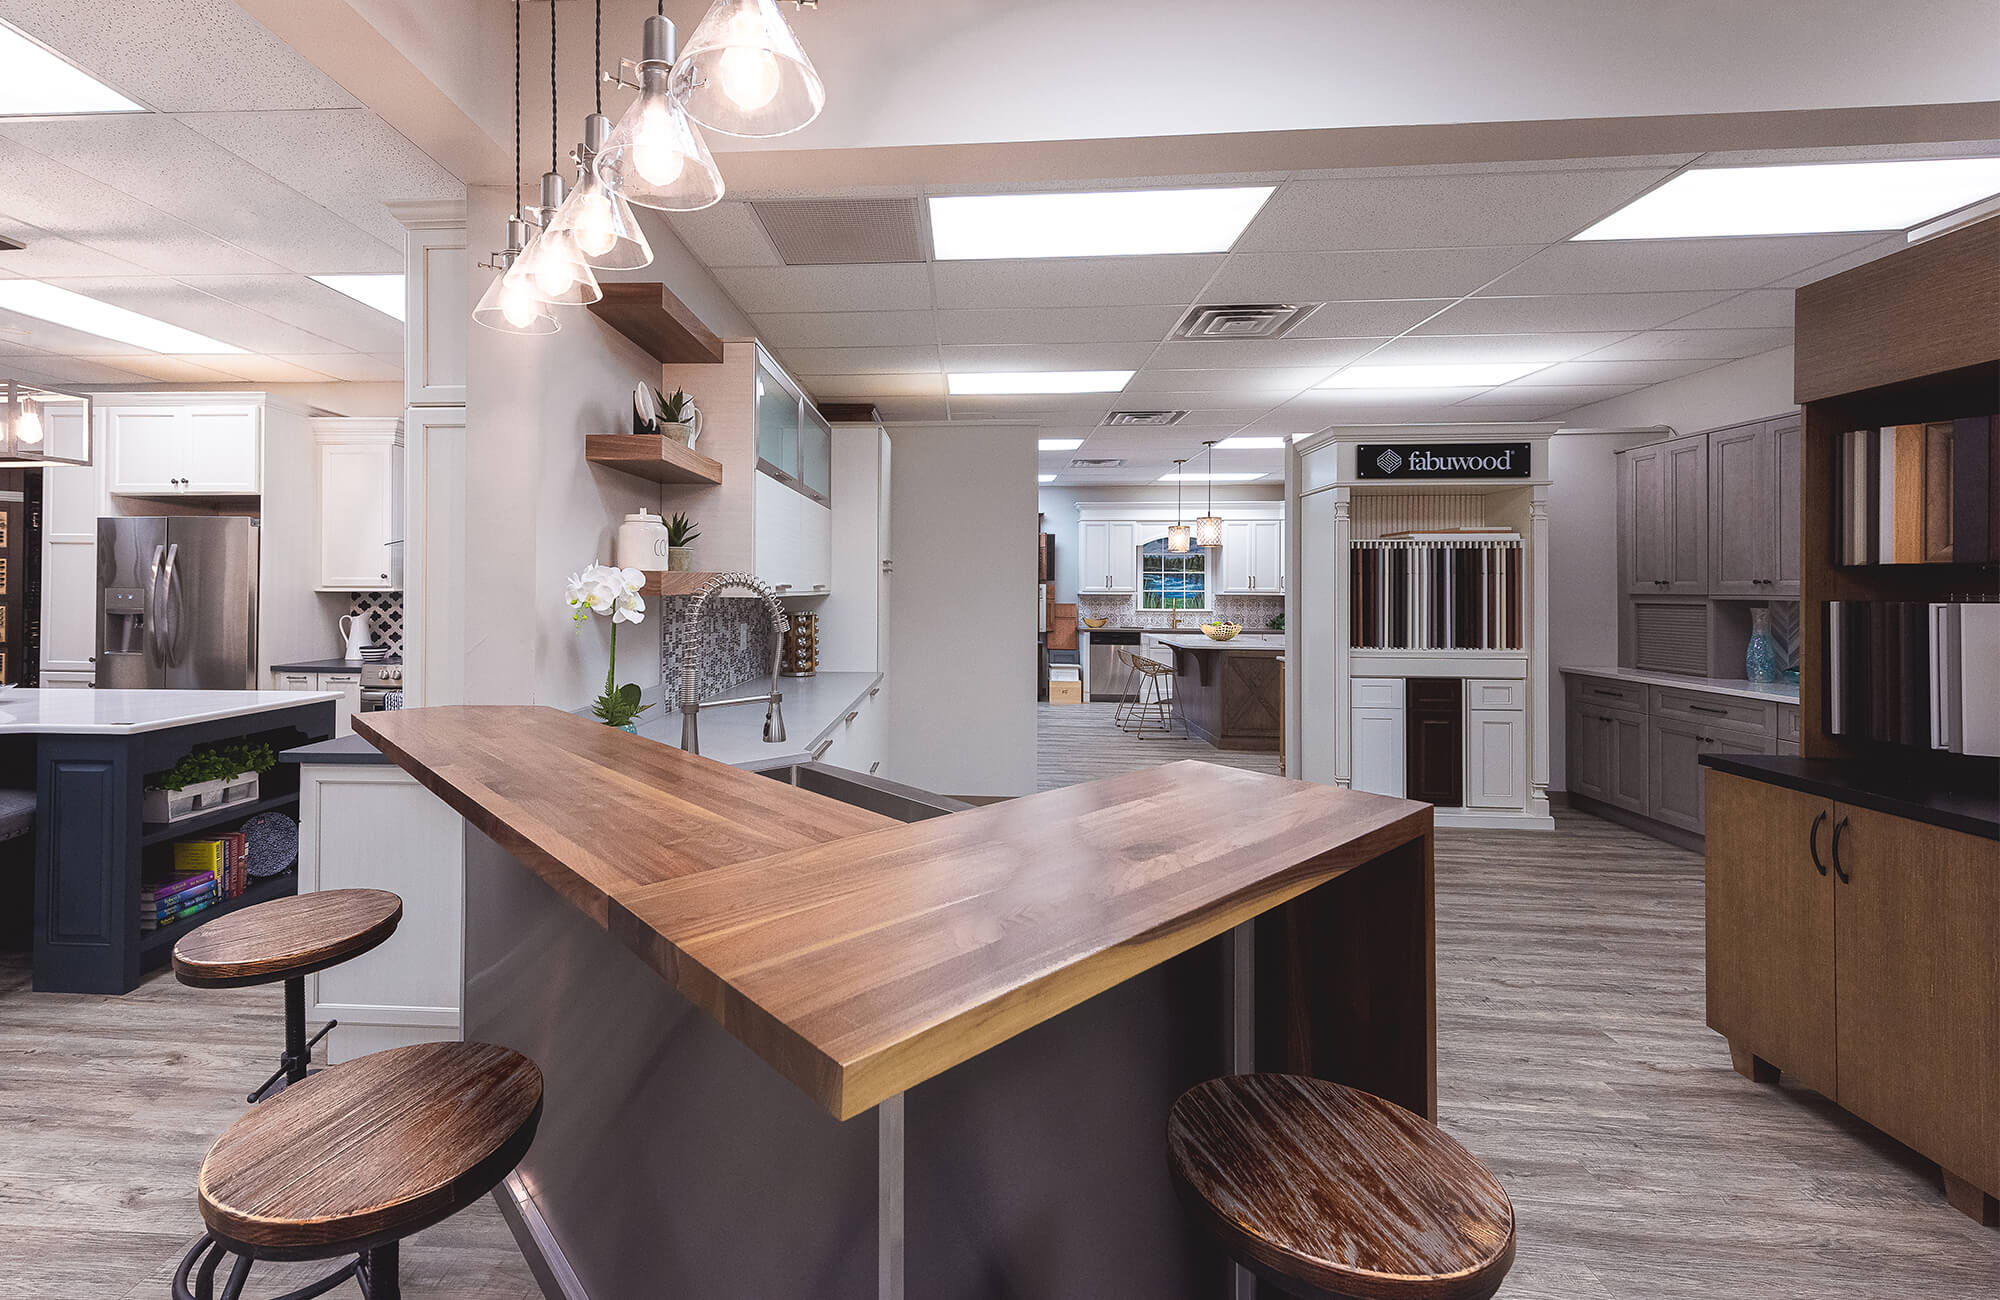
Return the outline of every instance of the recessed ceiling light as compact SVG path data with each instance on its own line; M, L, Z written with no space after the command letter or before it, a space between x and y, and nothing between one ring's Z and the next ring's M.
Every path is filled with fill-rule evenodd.
M1572 237L1578 241L1659 239L1826 233L1903 229L2000 192L2000 157L1689 169Z
M1260 450L1281 449L1287 444L1283 436L1255 436L1239 435L1219 440L1214 446L1219 450Z
M0 280L0 308L158 353L174 355L241 354L244 350L183 328L33 279Z
M1238 472L1207 472L1170 472L1160 477L1157 481L1169 483L1175 482L1237 483L1255 481L1268 476L1262 473Z
M1048 452L1057 452L1074 450L1082 446L1084 440L1073 438L1041 438L1038 443L1038 450Z
M1049 483L1056 480L1057 475L1053 473L1044 473L1038 475L1038 483Z
M1135 372L1129 370L1098 371L994 372L952 373L948 375L949 392L953 395L1021 395L1113 393L1122 390Z
M405 277L400 274L334 274L310 276L312 280L400 321L405 320Z
M1025 259L1227 252L1270 196L1274 186L930 197L933 249L938 260Z
M1495 362L1350 366L1317 385L1322 389L1382 389L1483 388L1501 385L1547 367L1551 362Z
M5 23L0 23L0 117L25 116L48 116L147 111L144 106L130 100Z

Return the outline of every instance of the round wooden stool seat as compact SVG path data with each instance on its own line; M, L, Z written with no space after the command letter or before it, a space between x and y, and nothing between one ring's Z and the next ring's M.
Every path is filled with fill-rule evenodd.
M1254 1271L1294 1294L1335 1296L1353 1300L1481 1300L1494 1294L1514 1260L1515 1234L1512 1206L1501 1184L1463 1146L1424 1119L1379 1097L1313 1077L1255 1073L1209 1080L1189 1090L1173 1106L1168 1128L1169 1162L1188 1202L1231 1253Z
M486 1195L512 1170L530 1146L541 1114L544 1081L537 1065L517 1052L488 1043L426 1043L383 1051L329 1068L250 1109L215 1144L203 1162L198 1184L200 1213L214 1236L245 1256L262 1259L323 1259L397 1241L441 1221Z
M393 934L402 917L402 900L392 892L370 889L342 889L307 893L257 904L205 923L182 937L173 949L173 967L180 981L198 987L230 987L276 982L319 971L371 950Z

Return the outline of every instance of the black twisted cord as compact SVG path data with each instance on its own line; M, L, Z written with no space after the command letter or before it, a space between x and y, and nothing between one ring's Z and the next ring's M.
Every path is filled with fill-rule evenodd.
M601 35L602 23L602 0L597 0L595 7L594 48L594 68L595 112L602 115L602 39Z
M514 149L517 192L517 208L524 191L522 145L522 66L521 5L520 0L516 0L514 26L515 63L514 94ZM510 219L519 214L510 212Z
M557 51L556 6L555 0L550 0L549 10L551 35L550 52L551 118L550 128L551 144L551 172L559 172L558 120L559 116L557 80Z

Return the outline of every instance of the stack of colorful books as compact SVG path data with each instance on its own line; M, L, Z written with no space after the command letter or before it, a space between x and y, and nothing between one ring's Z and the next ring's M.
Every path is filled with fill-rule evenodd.
M177 875L166 881L143 887L141 897L140 926L142 931L150 931L192 915L212 905L216 900L217 883L209 873L198 872Z
M242 831L176 842L173 846L173 873L171 878L143 887L141 901L141 929L145 932L190 916L218 902L240 896L248 887L247 841Z

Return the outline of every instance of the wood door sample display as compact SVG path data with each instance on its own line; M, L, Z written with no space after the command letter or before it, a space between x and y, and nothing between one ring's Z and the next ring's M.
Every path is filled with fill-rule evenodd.
M1821 840L1839 883L1835 891L1838 1076L1830 1095L1844 1108L1937 1161L1949 1172L2000 1195L2000 847L1988 840L1840 803L1837 807L1838 850Z
M1463 769L1463 680L1456 678L1408 678L1406 690L1406 798L1445 807L1461 807L1464 800Z
M1712 771L1706 773L1709 832L1705 841L1707 988L1707 1023L1730 1040L1733 1052L1750 1053L1817 1091L1831 1096L1835 1081L1835 898L1832 876L1814 865L1829 863L1835 806L1827 799Z

